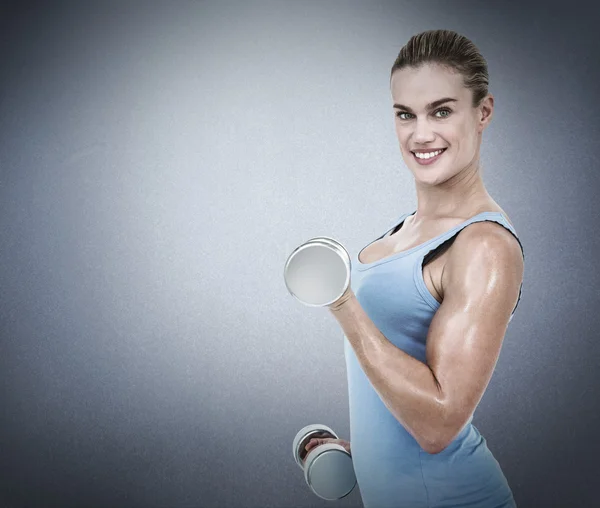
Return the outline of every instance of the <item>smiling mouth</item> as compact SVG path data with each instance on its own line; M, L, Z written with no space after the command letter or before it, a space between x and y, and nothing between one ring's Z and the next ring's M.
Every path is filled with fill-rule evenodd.
M416 160L420 165L426 165L431 164L439 159L442 154L448 149L446 148L440 150L424 153L419 153L419 157L415 152L411 152Z

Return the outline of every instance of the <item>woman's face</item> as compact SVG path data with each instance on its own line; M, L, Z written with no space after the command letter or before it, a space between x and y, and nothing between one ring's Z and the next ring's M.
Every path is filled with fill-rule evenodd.
M402 155L408 167L418 181L429 186L443 183L467 168L474 168L478 161L481 133L490 121L493 107L493 98L489 95L478 108L472 108L472 91L463 85L463 77L457 72L435 64L426 64L419 68L405 68L394 72L391 81L391 92L394 105L395 127ZM423 153L426 158L417 158L414 152ZM452 99L441 103L445 99Z

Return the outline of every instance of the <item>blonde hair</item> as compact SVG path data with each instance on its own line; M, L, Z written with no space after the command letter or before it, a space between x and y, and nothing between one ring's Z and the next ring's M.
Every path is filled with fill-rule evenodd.
M411 67L417 68L428 63L435 63L454 70L462 75L465 87L472 90L472 106L477 108L488 93L489 76L486 61L473 42L464 36L450 30L430 30L412 36L406 44L401 49L391 69L390 78L396 70Z

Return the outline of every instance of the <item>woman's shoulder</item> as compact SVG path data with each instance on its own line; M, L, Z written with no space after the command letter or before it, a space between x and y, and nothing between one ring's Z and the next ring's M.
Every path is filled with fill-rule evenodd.
M483 213L490 213L497 214L503 217L505 223L499 223L493 220L484 220L478 221L461 230L457 236L458 244L469 250L480 244L494 245L498 249L504 249L512 255L518 252L520 257L523 253L523 248L520 241L517 236L515 228L507 213L495 201L489 201L471 209L470 218L472 218ZM460 250L458 247L454 250Z
M490 220L484 220L471 224L465 228L458 234L453 246L456 255L463 259L467 259L478 256L483 250L497 257L504 257L505 260L512 260L521 264L523 253L523 248L520 241L517 236L513 225L508 216L501 207L487 207L474 214L474 216L486 212L498 213L504 218L507 224L503 224ZM510 224L510 228L505 226Z

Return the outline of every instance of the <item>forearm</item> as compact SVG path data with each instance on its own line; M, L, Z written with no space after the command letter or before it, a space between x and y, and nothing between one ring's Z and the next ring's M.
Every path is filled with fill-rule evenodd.
M341 305L330 307L331 312L340 324L358 359L366 375L386 406L396 418L419 443L426 450L437 450L444 441L442 434L445 412L439 385L429 366L412 357L391 343L379 330L366 313L352 293Z

